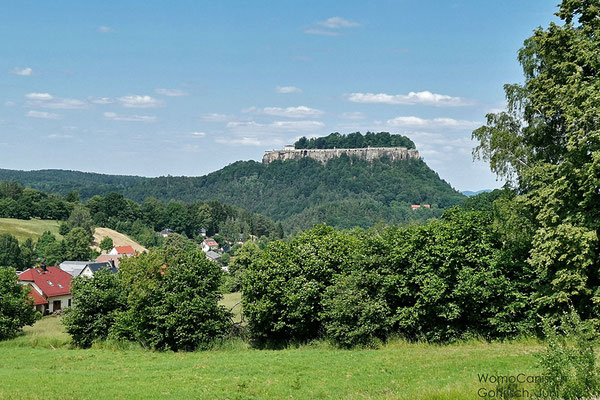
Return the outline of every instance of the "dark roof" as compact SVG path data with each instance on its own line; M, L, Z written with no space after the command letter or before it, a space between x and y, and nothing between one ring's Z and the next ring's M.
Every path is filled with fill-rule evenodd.
M97 262L95 263L91 263L86 266L94 273L104 268L109 268L110 273L116 273L118 272L117 268L113 267L110 262Z

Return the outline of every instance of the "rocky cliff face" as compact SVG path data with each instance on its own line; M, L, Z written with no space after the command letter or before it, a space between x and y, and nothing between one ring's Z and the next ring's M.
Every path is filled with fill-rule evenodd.
M291 149L266 151L263 157L263 163L268 164L274 161L279 160L283 161L288 160L298 160L302 158L312 158L324 164L331 159L340 157L342 154L346 154L350 157L354 156L361 160L372 161L384 157L388 157L393 161L399 160L416 159L420 158L417 149L409 149L402 147L374 147L370 148L332 149Z

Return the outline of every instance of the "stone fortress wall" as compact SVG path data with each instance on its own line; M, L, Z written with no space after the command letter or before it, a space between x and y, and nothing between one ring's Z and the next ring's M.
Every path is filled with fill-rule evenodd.
M284 150L278 150L266 151L261 162L268 164L274 161L279 160L283 161L288 160L298 160L302 158L312 158L324 164L329 160L340 157L342 154L346 154L350 157L356 156L360 160L372 161L384 157L388 157L393 161L399 160L418 159L421 157L416 149L408 149L404 147L379 147L357 148L323 149L296 149L292 146L285 146Z

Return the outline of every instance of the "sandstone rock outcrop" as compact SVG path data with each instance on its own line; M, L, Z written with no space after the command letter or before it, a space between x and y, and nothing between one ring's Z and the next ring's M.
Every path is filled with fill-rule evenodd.
M344 154L350 157L356 157L360 160L372 161L383 157L387 157L393 161L399 160L418 159L421 157L416 149L408 149L404 147L370 147L368 148L351 148L329 149L290 149L266 151L262 159L263 163L268 164L274 161L279 160L283 161L288 160L298 160L304 158L312 158L324 164L331 159L337 158Z

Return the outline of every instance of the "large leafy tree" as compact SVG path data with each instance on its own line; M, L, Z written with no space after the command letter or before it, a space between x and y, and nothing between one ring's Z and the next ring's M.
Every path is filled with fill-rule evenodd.
M20 268L22 264L21 257L21 252L18 241L15 237L9 234L0 234L0 266L10 266L16 268Z
M521 214L512 219L528 221L513 228L513 236L519 236L531 243L527 261L536 270L538 291L534 298L539 313L554 315L572 305L586 318L597 318L600 310L600 289L598 285L600 209L600 93L600 2L596 0L563 0L556 15L563 21L559 24L551 23L547 29L539 28L525 42L519 53L519 61L523 67L524 83L504 86L509 107L505 112L487 115L487 124L473 132L473 137L480 142L473 154L490 162L491 169L514 186L518 194L512 201L512 208Z
M28 295L30 287L19 284L16 272L13 268L0 268L0 340L14 337L21 329L24 325L31 325L35 322L37 315L32 305L32 302Z

